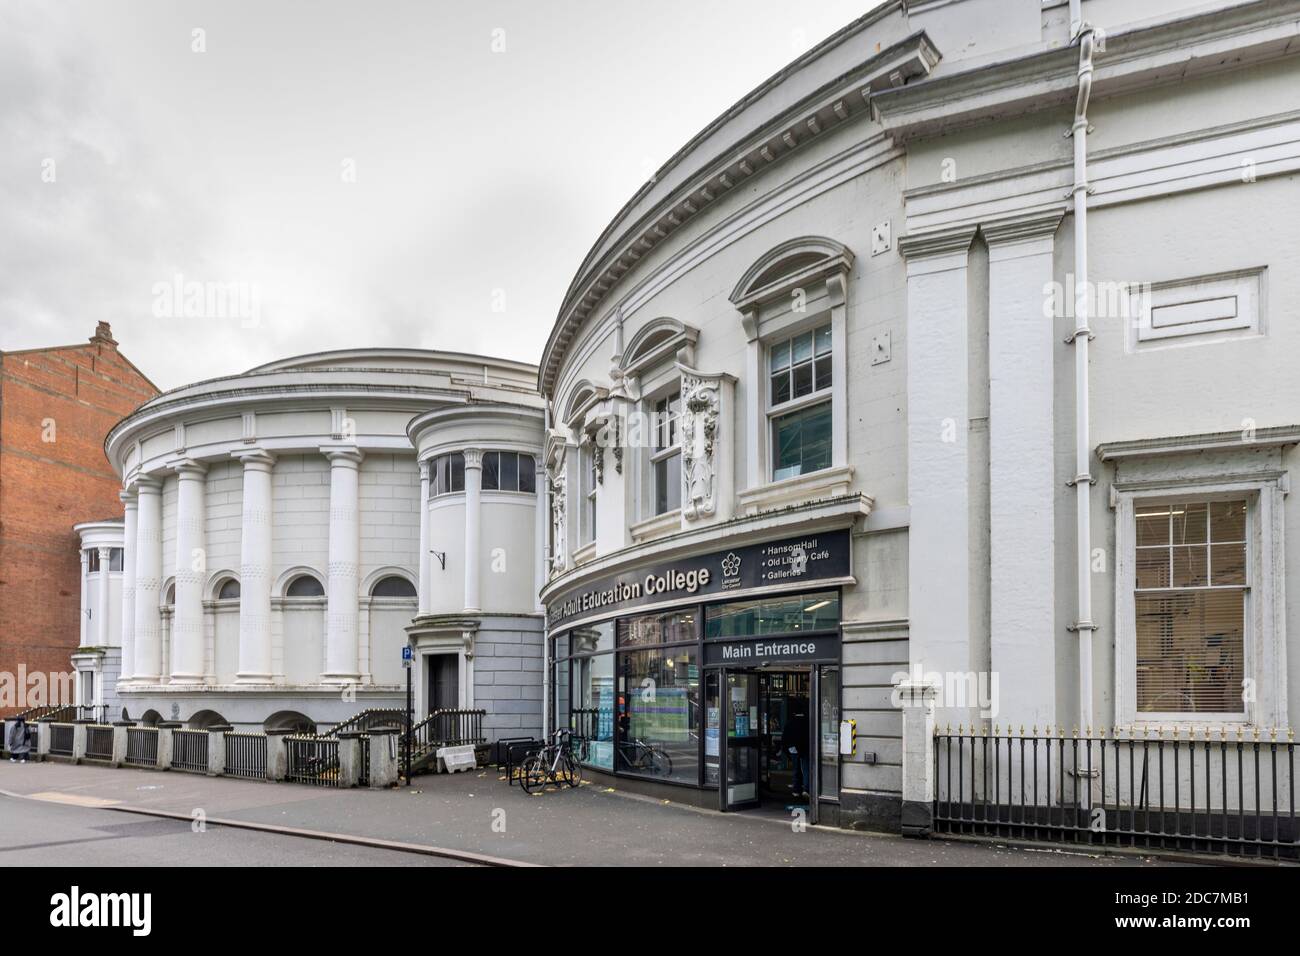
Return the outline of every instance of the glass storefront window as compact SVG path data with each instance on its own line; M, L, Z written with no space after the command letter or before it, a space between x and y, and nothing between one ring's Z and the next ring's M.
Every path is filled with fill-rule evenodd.
M738 602L705 608L705 639L744 637L833 630L840 624L840 603L838 592L830 591Z
M619 654L617 769L623 772L694 784L698 781L698 739L700 724L700 674L695 646L675 649L650 649Z
M686 642L696 640L697 611L693 608L686 611L647 614L636 617L621 619L618 623L617 643L621 647L632 645L651 645Z
M554 683L554 728L571 728L570 717L571 696L570 681L570 673L571 663L568 659L555 662Z
M572 728L584 762L598 768L613 769L614 719L614 654L600 654L595 656L573 659L571 672L573 709L570 716Z

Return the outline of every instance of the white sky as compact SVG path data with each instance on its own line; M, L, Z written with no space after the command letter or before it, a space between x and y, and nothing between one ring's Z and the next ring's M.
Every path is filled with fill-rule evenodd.
M566 287L599 231L651 173L708 122L802 51L876 5L877 0L658 0L429 0L406 2L118 0L0 0L0 349L84 342L100 320L109 321L124 353L162 388L235 372L283 356L331 348L397 346L471 351L536 362ZM181 274L186 281L245 284L259 295L259 320L155 315L155 286ZM206 53L192 52L194 28L205 30ZM505 52L491 50L496 29L504 31ZM344 182L344 162L354 162L355 182Z

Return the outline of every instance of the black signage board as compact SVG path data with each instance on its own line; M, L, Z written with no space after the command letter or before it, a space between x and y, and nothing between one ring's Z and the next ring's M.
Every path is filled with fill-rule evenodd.
M739 640L707 640L704 646L705 666L723 665L741 668L766 664L811 663L833 663L840 659L840 642L837 634L788 636Z
M647 605L715 598L734 591L817 582L847 577L851 573L850 534L845 528L737 547L652 565L601 578L547 604L548 627L553 630L570 621L599 614L633 609Z

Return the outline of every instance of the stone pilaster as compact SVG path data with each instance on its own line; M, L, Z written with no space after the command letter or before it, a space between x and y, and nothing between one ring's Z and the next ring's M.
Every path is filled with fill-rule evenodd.
M358 667L359 655L359 465L364 455L354 446L329 446L321 448L331 464L325 671L321 681L346 684L358 682L360 676Z
M260 448L235 453L243 468L241 529L239 651L236 682L242 684L266 684L272 681L272 653L271 608L273 523L272 482L274 458Z
M133 678L137 683L156 684L161 680L162 655L159 604L161 581L161 484L154 478L139 478L136 483L138 508L136 542L136 570L134 594L134 657Z
M174 465L178 478L177 523L175 562L175 605L172 629L171 682L195 684L205 680L203 611L203 590L206 579L206 555L204 544L206 466L194 460L185 460Z

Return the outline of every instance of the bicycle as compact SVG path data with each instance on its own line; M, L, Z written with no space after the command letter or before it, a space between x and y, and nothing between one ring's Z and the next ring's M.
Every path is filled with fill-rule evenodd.
M670 776L672 772L672 761L667 752L652 744L648 744L639 739L623 742L620 747L625 770L644 772L659 776Z
M554 732L551 737L554 743L548 743L524 761L519 782L526 793L542 789L549 783L559 785L566 783L571 787L576 787L581 783L580 764L571 744L571 733L563 728Z

